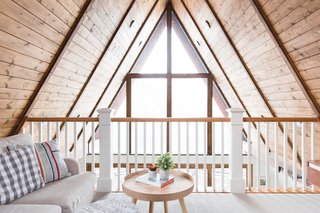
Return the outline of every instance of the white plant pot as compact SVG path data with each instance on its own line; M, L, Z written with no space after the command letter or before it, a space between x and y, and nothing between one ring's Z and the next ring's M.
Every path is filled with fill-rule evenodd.
M149 170L148 174L149 178L156 179L157 177L157 171L153 171Z
M160 179L168 179L169 177L169 173L170 175L169 170L161 170L160 168Z

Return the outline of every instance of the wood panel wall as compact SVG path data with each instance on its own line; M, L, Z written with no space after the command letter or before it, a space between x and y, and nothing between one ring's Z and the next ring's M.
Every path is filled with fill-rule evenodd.
M33 93L44 72L45 72L62 42L80 11L85 1L84 0L72 1L73 0L58 1L42 0L44 1L28 0L4 0L0 2L0 104L0 137L8 135L10 131L15 124L22 110ZM55 109L56 114L61 109Z
M246 116L316 116L276 45L268 33L267 29L249 0L172 0L173 6L189 37L210 69L223 93L232 107L241 107L247 110ZM81 24L50 79L45 85L31 111L30 116L92 116L96 115L95 109L108 106L111 102L123 81L124 77L131 67L165 7L166 0L136 0L128 14L125 13L132 1L96 0L85 14ZM67 0L61 1L41 0L1 0L0 6L0 137L8 135L38 84L74 23L86 0ZM320 105L320 0L259 0L261 6L277 35L285 47L311 93ZM88 79L115 31L117 33L89 81ZM124 15L127 15L118 31L116 30ZM320 157L320 143L317 142L317 156ZM320 128L317 127L317 141L320 141ZM217 14L216 18L211 9ZM289 125L288 132L292 131ZM265 131L264 125L261 131Z

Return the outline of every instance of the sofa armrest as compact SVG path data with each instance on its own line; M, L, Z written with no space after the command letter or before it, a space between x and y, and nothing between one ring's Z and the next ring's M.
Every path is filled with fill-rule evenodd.
M76 175L80 173L80 169L79 164L76 160L69 158L64 158L64 160L68 168L68 170L72 175Z

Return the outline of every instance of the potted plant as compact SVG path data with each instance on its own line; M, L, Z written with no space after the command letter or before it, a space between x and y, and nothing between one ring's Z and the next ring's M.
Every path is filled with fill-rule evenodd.
M169 177L169 171L173 169L175 165L173 161L172 156L170 153L164 153L157 159L157 163L160 170L160 179L168 179Z

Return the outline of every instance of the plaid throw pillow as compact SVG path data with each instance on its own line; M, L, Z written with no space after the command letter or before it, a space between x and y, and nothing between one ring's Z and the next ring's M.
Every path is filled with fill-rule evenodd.
M40 173L37 161L35 157L33 147L31 146L24 146L23 148L15 150L0 154L0 205L6 204L27 194L31 192L44 186L44 183Z
M36 156L38 160L41 173L46 183L58 180L69 175L67 166L60 152L59 147L56 141L54 140L53 140L49 142L37 143L34 144L36 151Z

